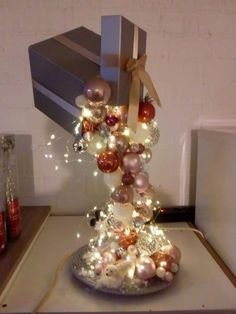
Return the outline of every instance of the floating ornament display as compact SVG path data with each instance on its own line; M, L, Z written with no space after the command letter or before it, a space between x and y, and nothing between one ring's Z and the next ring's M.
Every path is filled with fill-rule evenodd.
M97 231L97 236L91 239L89 244L79 257L81 265L77 274L85 283L89 283L97 289L109 292L137 294L142 287L151 288L153 284L158 285L169 284L174 278L179 269L181 254L179 249L170 243L156 223L155 219L159 212L160 206L154 187L149 183L149 176L144 167L151 161L152 157L151 147L159 141L159 131L157 123L154 119L156 112L155 106L150 97L146 97L139 105L135 133L127 123L127 111L118 107L107 105L111 94L111 90L108 84L100 78L96 78L85 84L84 95L87 102L83 101L81 118L82 126L82 135L78 135L74 142L73 147L75 151L82 152L86 151L97 159L97 168L103 173L103 179L110 192L109 202L94 208L87 214L88 224Z

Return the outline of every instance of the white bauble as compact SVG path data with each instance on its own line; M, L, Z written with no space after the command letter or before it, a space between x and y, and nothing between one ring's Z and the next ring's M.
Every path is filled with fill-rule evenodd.
M136 129L136 133L130 131L130 137L131 141L132 141L143 144L144 145L150 134L149 129L147 124L145 123L138 122L137 125Z
M103 178L106 185L112 190L113 190L121 184L122 174L122 173L119 168L118 170L115 171L111 173L104 173Z
M134 209L134 207L129 203L124 204L120 203L114 203L112 212L115 219L121 221L126 226L132 223L132 216Z
M98 134L96 132L90 142L88 142L87 152L92 155L98 155L103 151L106 149L106 142L103 137L102 137Z

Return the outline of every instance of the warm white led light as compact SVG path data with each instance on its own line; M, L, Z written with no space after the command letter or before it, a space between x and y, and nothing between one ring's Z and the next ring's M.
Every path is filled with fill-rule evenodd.
M96 177L98 174L98 172L96 171L94 171L93 175Z
M60 168L56 165L54 168L56 171Z

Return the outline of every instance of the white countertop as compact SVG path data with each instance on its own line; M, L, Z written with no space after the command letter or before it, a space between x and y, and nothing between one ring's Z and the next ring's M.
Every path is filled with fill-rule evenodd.
M119 297L91 291L80 283L73 277L68 264L64 267L58 282L49 299L42 308L40 312L59 313L125 313L129 312L138 313L150 312L155 313L169 312L174 313L185 311L189 314L193 311L213 312L236 313L236 290L233 285L193 232L185 231L169 231L166 236L182 250L181 268L173 284L165 290L151 295L139 297ZM30 313L44 293L52 279L57 264L65 255L70 253L86 243L93 234L93 230L87 225L85 217L67 216L60 216L56 217L49 217L43 229L34 244L20 269L13 283L0 303L0 313ZM187 223L168 223L167 226L187 227ZM2 304L8 304L3 309ZM81 234L77 239L77 232Z

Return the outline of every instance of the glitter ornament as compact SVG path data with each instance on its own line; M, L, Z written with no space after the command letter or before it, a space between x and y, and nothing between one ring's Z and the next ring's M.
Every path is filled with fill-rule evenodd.
M84 87L84 95L88 100L91 106L101 106L107 103L111 95L111 89L108 83L102 79L98 77L95 78L87 82Z
M109 173L116 171L119 165L119 158L116 152L108 150L104 150L99 156L97 160L97 165L98 167L102 172Z
M97 128L97 124L94 123L86 119L83 119L82 124L82 134L86 132L90 132L94 133L95 132Z
M155 108L150 102L144 101L145 102L141 102L139 105L138 120L142 122L150 122L155 116Z
M87 149L88 145L86 141L83 138L79 137L75 139L72 146L73 146L73 150L76 152L80 153L84 153Z
M158 128L156 122L152 122L148 124L148 130L149 134L147 138L146 138L144 142L144 146L147 148L149 148L157 144L159 140L160 136L160 133Z
M137 241L137 234L135 230L131 230L128 232L124 232L119 235L119 243L121 247L127 250L127 249L130 245L134 245Z
M105 118L106 114L106 108L104 107L97 107L87 106L83 108L82 112L82 116L91 122L95 124L97 124L103 122Z

